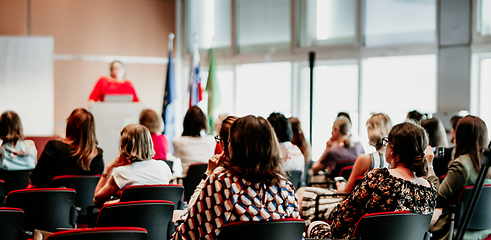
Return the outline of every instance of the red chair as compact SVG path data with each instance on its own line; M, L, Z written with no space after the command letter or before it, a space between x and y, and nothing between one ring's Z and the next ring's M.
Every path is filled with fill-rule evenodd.
M147 200L159 200L170 201L174 203L174 210L179 209L183 210L183 201L182 201L184 189L183 185L171 184L164 184L160 185L141 185L125 187L121 194L120 202L136 201Z
M339 176L341 176L345 179L348 180L353 168L352 164L351 166L346 166L341 169L339 173Z
M262 221L234 222L227 223L218 236L217 240L248 240L252 239L257 240L301 240L305 225L305 221L301 219L282 219L284 220Z
M5 193L4 191L5 187L5 183L4 181L0 179L0 207L3 207L5 202Z
M93 202L95 189L101 176L102 175L63 175L52 178L51 187L63 187L75 189L77 193L76 195L75 206L79 207L80 209L78 220L84 223L87 221L87 207L91 206L95 203Z
M98 227L128 226L129 227L140 227L146 229L148 232L147 240L155 240L168 239L175 230L172 220L174 207L173 203L169 201L152 200L150 201L138 201L122 202L106 205L100 210L96 225Z
M370 240L391 240L395 239L402 240L429 240L431 235L428 231L432 215L426 215L404 211L396 211L394 212L386 212L366 214L359 220L355 228L353 235L355 239Z
M30 176L31 170L13 170L15 171L0 170L0 179L5 181L5 187L4 191L6 195L7 194L12 191L21 189L25 189L30 183L29 178L30 180Z
M76 209L75 205L76 191L73 189L49 188L39 188L35 189L25 189L13 191L8 194L6 201L6 207L21 208L25 213L24 231L32 231L35 229L53 232L60 228L69 228L76 227L78 211Z
M24 210L17 208L8 208L0 207L0 239L5 240L14 240L25 239L26 236L23 230L24 224Z
M134 227L102 227L100 228L78 229L62 231L53 233L48 236L47 240L122 240L120 239L129 240L147 240L147 230L142 228Z

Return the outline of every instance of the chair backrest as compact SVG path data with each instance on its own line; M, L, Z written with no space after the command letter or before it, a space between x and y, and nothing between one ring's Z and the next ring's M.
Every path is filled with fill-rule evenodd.
M5 240L16 240L21 239L21 236L24 225L24 213L22 209L16 208L8 208L0 207L0 239Z
M312 178L312 174L311 174L310 170L312 167L313 161L309 161L305 163L304 168L304 174L302 182L302 186L308 186L311 178Z
M167 164L171 170L172 174L174 171L173 167L174 161L168 160L164 160Z
M301 240L305 225L305 221L301 219L283 219L285 220L263 221L235 222L228 223L221 231L218 236L217 240L247 240L251 239L258 240Z
M342 169L348 166L353 166L356 159L353 159L349 160L345 160L339 161L337 162L335 167L332 171L330 175L331 176L335 177L336 176L341 176L340 174Z
M490 203L491 195L491 183L483 185L480 197L476 205L475 210L471 218L469 223L468 230L483 230L491 228L491 201ZM463 213L468 202L470 197L473 186L466 186L462 191L459 197L455 215L456 223L456 227L460 226L460 218Z
M341 176L345 179L348 180L353 168L352 164L351 166L346 166L341 169L339 173L339 176Z
M170 201L174 203L174 209L183 209L182 202L184 188L182 185L172 184L167 184L165 185L141 185L125 187L122 191L120 202L134 201L149 200L163 200Z
M145 229L148 231L147 240L153 240L168 239L174 230L171 226L173 225L172 220L174 207L172 202L168 201L153 200L149 201L138 201L122 202L106 205L100 210L96 225L98 227L126 226L133 227L140 227Z
M364 176L359 176L361 177L357 177L354 183L353 187L351 191L353 192L355 188L361 184L363 177Z
M3 207L5 202L5 191L4 193L5 184L4 180L1 180L0 178L0 207Z
M190 165L186 176L183 180L184 192L184 199L189 200L197 186L201 182L202 176L206 171L207 169L207 163L196 163Z
M8 194L5 205L8 207L21 208L25 213L24 230L29 231L36 229L53 232L58 228L70 228L76 224L77 210L76 212L75 203L76 193L74 189L48 188L38 188L36 189L25 189L13 191Z
M75 189L76 195L75 206L80 207L79 217L87 216L87 206L95 205L93 201L95 189L101 176L102 175L63 175L52 178L51 187L64 187L68 188Z
M29 182L31 170L16 170L14 171L0 170L0 179L4 180L5 182L5 187L4 191L6 195L7 194L11 191L22 189L24 189L28 186L30 182Z
M302 172L300 171L286 171L286 173L288 177L290 182L292 183L295 188L296 189L300 188L302 179Z
M429 237L428 231L432 215L426 215L404 211L398 211L396 212L387 212L367 214L360 218L355 228L353 236L363 240L391 240L395 239L402 240L421 240Z
M122 240L120 239L129 240L147 240L147 230L142 228L134 227L102 227L100 228L76 229L56 232L49 235L47 240L96 240Z

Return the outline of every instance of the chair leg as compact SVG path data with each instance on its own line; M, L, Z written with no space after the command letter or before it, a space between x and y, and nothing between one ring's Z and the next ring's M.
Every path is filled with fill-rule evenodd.
M449 240L452 240L454 228L455 220L455 214L456 213L452 212L450 218L451 218L449 233Z

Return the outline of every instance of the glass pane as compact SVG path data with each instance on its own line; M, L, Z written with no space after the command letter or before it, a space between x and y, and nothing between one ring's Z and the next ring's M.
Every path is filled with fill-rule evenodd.
M432 113L436 112L436 70L437 68L435 55L421 55L417 56L383 57L363 59L361 113L360 135L362 139L362 143L367 143L368 141L365 124L371 113L376 113L381 112L389 115L394 125L403 122L408 112L416 109L420 112L425 113Z
M491 89L491 59L486 59L481 61L481 65L480 70L481 68L480 79L480 102L479 100L480 105L479 114L481 118L485 121L488 128L488 135L491 134L491 109L487 103L491 102L491 96L489 93L489 89Z
M365 9L364 34L364 42L366 46L387 45L436 42L436 0L364 0Z
M342 111L349 113L353 123L352 134L358 136L358 65L354 64L348 65L315 66L314 71L313 113L313 114L312 153L312 159L315 161L319 159L325 149L326 143L331 136L332 125L338 113ZM309 68L305 67L301 69L302 81L308 83L309 79ZM308 118L301 118L304 133L310 130L307 128L309 119ZM309 104L303 107L309 109Z
M477 26L479 27L478 32L482 35L491 35L491 0L481 0L479 1L480 11L480 21L478 20L481 23Z
M287 117L291 116L292 87L292 80L291 76L292 70L292 66L290 62L281 62L277 63L247 64L237 66L236 116L242 116L250 114L262 116L266 118L274 111L283 113Z
M234 70L222 70L218 69L216 73L218 85L219 85L220 94L221 102L214 112L214 119L218 119L217 118L219 114L226 114L233 115L234 91ZM207 82L208 76L208 70L204 71L200 71L202 82L202 86L204 90L203 100L197 104L207 115L208 99L208 95L206 90L205 90Z
M238 53L266 52L272 52L290 49L291 36L290 5L290 1L284 0L237 0L237 37Z
M213 43L213 47L216 49L228 49L231 45L231 0L188 0L187 9L187 13L189 23L187 37L188 35L188 49L192 51L195 37L196 35L198 39L198 47L201 49L209 49Z
M301 0L300 13L299 42L299 46L307 46L344 44L355 43L356 24L356 0Z

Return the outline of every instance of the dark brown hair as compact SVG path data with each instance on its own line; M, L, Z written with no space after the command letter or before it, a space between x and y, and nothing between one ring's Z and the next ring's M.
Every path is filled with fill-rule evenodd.
M145 126L151 133L155 133L160 131L161 123L161 119L157 113L154 110L150 109L143 109L140 115L139 122L140 124Z
M446 134L445 129L442 122L438 119L438 118L434 117L429 119L425 119L421 121L421 126L427 131L429 138L429 145L434 146L439 146L448 147L448 142Z
M200 136L201 129L202 130L207 130L207 118L206 116L199 107L195 106L191 106L188 110L184 118L183 125L183 131L182 136L190 136L195 137Z
M2 113L0 117L0 139L2 139L4 143L10 143L15 144L18 140L22 140L24 137L23 130L20 118L14 111L7 111L3 113Z
M90 164L94 157L98 155L97 145L98 143L96 138L94 117L90 112L83 108L74 109L67 120L66 133L66 138L62 140L64 142L70 145L73 149L72 156L78 157L77 163L82 169L87 171L90 170Z
M127 159L131 162L147 160L151 159L155 154L151 137L149 130L145 126L138 124L130 124L125 126L121 132L121 144L120 155Z
M425 130L421 126L416 123L410 122L404 122L394 126L389 133L388 140L392 148L394 153L399 159L398 163L402 163L407 168L414 172L417 177L427 176L428 172L428 163L425 158L425 150L428 146L428 136Z
M219 133L219 138L220 136L221 141L223 141L224 151L226 156L229 156L228 145L229 141L229 137L230 129L234 122L234 121L238 119L237 117L233 116L229 116L222 121Z
M476 116L468 115L468 116L461 118L458 122L456 130L455 145L455 154L454 158L457 158L462 155L469 154L472 161L474 167L476 171L480 170L481 149L487 149L489 141L488 136L488 132L487 127L483 120Z
M273 127L273 128L278 139L280 143L285 142L290 142L293 136L291 124L289 120L282 114L277 112L272 112L267 119Z
M262 117L257 117L250 115L238 119L234 122L230 130L229 143L232 150L230 161L226 164L225 168L229 170L232 174L245 179L253 184L260 183L271 186L284 179L284 173L281 168L281 159L280 155L279 144L272 127L268 121Z
M310 144L307 142L305 137L301 128L301 125L298 119L293 117L289 119L292 127L293 136L291 141L294 145L298 146L303 154L306 161L310 161L311 157L310 156Z

